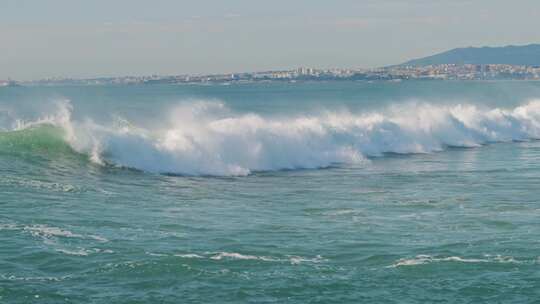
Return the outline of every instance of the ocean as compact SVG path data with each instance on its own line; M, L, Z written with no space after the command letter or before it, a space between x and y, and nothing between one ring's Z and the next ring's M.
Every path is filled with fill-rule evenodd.
M217 85L172 85L16 87L0 88L0 303L506 303L532 303L540 299L540 82L461 82L457 81L343 82L271 83Z

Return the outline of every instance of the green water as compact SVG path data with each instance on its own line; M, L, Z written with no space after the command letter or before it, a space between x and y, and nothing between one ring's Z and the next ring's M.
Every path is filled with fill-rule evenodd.
M164 86L0 88L0 219L0 303L506 303L534 303L540 299L540 141L540 105L533 100L540 95L539 83L502 82L498 83L412 82L395 84L338 83L223 86Z

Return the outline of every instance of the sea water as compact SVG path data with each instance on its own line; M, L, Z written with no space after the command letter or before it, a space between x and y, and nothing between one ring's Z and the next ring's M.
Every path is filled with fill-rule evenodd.
M466 82L412 81L398 83L334 82L209 85L171 85L24 87L0 88L0 303L483 303L532 303L540 297L540 82Z

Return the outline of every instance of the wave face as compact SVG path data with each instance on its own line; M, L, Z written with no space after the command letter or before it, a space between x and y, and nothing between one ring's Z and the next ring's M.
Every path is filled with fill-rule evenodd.
M474 147L493 142L522 141L540 138L540 99L512 109L486 109L471 105L439 106L418 103L395 106L381 112L358 114L326 111L316 115L298 115L294 117L265 117L254 113L242 114L234 113L220 102L195 102L180 104L161 117L157 117L154 127L142 127L118 117L108 124L99 124L88 118L81 121L73 120L71 114L73 109L69 102L57 102L57 113L32 122L17 121L11 130L0 133L0 146L6 146L18 141L20 150L42 145L63 147L67 143L74 151L87 155L90 160L98 164L111 164L150 172L189 175L241 176L256 171L326 167L335 164L351 164L364 162L367 157L381 156L385 153L429 153L443 150L447 147Z
M41 153L53 154L57 153L60 154L72 151L71 147L65 140L64 129L51 125L40 125L38 126L34 126L23 129L6 132L0 132L0 152L14 154Z

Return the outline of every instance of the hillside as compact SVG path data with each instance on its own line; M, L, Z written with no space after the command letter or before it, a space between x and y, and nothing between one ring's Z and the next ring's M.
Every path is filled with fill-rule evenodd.
M521 65L540 66L540 44L529 44L531 45L519 46L491 47L482 47L478 48L474 47L460 48L453 49L445 52L422 58L411 60L401 65L420 66L442 64L502 64Z

